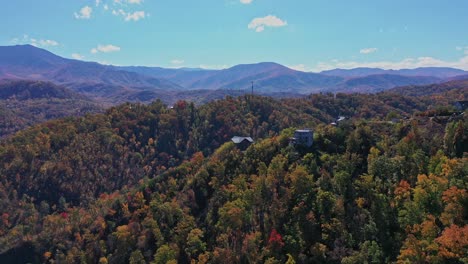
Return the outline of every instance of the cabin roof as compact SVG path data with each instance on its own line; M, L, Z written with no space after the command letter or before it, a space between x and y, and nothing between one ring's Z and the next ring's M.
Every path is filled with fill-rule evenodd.
M294 132L301 133L309 133L313 131L309 129L299 129L301 130L297 130Z
M234 136L231 140L236 144L238 144L244 141L245 140L250 141L248 142L252 143L254 142L252 138L250 137L246 137Z

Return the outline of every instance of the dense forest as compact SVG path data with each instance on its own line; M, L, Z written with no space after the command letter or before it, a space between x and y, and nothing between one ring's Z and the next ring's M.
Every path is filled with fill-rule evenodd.
M49 82L17 80L0 80L0 138L7 136L15 132L35 124L41 123L48 120L71 116L75 116L84 115L88 113L96 113L102 111L102 107L97 103L80 94L74 92L62 86L59 86Z
M0 142L0 263L373 263L468 263L468 197L467 190L468 160L468 122L466 113L457 112L450 104L453 100L466 99L466 89L459 93L414 97L387 92L376 94L316 94L303 98L279 99L257 96L228 97L199 106L180 100L171 108L159 101L146 105L128 103L108 109L105 113L53 120L18 132ZM314 130L314 144L311 148L290 145L294 129L308 127ZM252 136L256 142L242 152L229 140L234 136ZM434 111L448 117L434 119ZM338 116L346 117L345 121L335 122Z

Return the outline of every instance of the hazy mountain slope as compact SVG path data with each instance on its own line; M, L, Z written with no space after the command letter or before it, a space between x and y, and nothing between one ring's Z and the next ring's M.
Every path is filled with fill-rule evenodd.
M362 77L370 75L385 74L397 75L408 76L429 76L441 78L449 78L461 75L466 75L468 72L459 69L439 67L428 67L412 69L391 70L387 70L376 68L370 68L360 67L362 68L346 69L335 69L326 71L322 71L321 74L332 76L338 76L347 78Z
M94 83L101 83L109 85L116 85L134 88L146 88L151 89L151 88L175 90L183 88L167 80L141 75L137 73L114 69L114 67L101 65L102 64L87 62L75 61L47 75L48 79L61 83L89 82Z
M264 63L236 65L230 68L221 70L183 69L166 69L155 67L122 67L126 70L145 74L151 76L165 78L191 90L201 90L232 89L239 90L250 89L252 80L261 92L267 93L288 92L286 91L309 93L320 88L327 88L336 84L343 80L341 77L333 77L312 73L307 73L293 70L279 64L270 62L262 62Z
M337 86L334 90L344 92L378 92L382 91L396 87L410 84L419 85L435 83L441 82L441 79L434 77L426 77L420 76L414 77L397 75L383 74L381 75L372 75L363 77L359 77L347 80Z
M193 84L201 79L207 78L217 73L218 70L192 69L181 68L179 69L170 69L158 67L127 66L129 67L116 67L116 68L131 72L133 72L156 78L163 78L171 81L183 87L191 87Z
M58 83L70 85L74 83L81 83L85 82L112 85L123 86L131 88L143 88L150 89L154 88L165 89L181 89L181 87L169 81L143 75L136 73L119 70L112 66L101 65L97 63L66 59L39 48L29 45L12 46L0 47L0 79L24 79L54 81Z
M417 86L410 86L396 87L387 91L391 93L395 93L407 96L425 96L436 95L438 94L443 95L450 92L454 94L454 92L459 94L461 100L468 97L468 78L464 80L459 80L442 83Z

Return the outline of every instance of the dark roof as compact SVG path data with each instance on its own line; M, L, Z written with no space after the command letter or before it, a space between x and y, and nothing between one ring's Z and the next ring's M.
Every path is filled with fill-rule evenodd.
M254 142L252 138L250 137L244 137L234 136L231 140L236 144L238 144L244 141L245 140L250 141L248 142L252 143Z

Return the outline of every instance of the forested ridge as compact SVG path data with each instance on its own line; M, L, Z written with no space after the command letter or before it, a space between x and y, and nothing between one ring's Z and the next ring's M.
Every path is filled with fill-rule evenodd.
M86 97L70 90L62 86L59 86L49 82L37 81L15 80L0 80L0 138L5 137L32 125L44 122L48 120L66 117L83 115L87 113L96 113L102 111L102 106Z
M104 113L54 120L23 130L0 142L0 262L25 263L367 263L468 263L468 196L466 192L468 169L468 132L466 115L458 115L442 122L429 118L432 109L453 110L449 102L460 98L446 98L435 105L434 97L410 97L388 93L371 95L317 94L303 98L279 100L260 96L229 97L200 106L180 100L171 108L158 101L148 105L130 103L111 108ZM288 142L295 129L306 127L314 129L314 144L311 148L293 147ZM229 140L235 135L252 137L257 141L243 153ZM347 117L346 121L331 125L339 115Z

